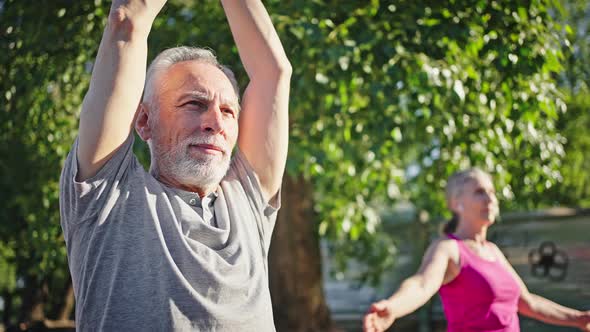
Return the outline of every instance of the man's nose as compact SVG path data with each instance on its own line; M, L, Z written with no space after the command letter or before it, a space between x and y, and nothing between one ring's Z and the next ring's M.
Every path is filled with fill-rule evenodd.
M207 110L202 117L201 127L202 131L207 132L212 134L216 134L223 131L223 122L222 115L221 111L218 106L213 104Z

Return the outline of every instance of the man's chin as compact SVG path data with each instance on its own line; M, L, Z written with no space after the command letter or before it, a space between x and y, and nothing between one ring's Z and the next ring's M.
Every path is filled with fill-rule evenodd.
M191 160L192 162L183 169L177 176L193 183L193 184L210 185L218 184L223 179L229 168L229 163L223 159L217 158L210 159L197 161Z
M207 168L218 167L226 162L223 155L207 155L209 154L202 155L190 154L187 158L190 164L192 164L194 168Z

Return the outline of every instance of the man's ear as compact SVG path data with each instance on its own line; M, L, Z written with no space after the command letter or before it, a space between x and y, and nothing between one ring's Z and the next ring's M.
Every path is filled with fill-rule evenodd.
M135 125L135 129L137 133L141 139L147 142L151 137L151 129L149 125L150 121L149 120L150 113L149 110L144 103L139 103L136 113Z

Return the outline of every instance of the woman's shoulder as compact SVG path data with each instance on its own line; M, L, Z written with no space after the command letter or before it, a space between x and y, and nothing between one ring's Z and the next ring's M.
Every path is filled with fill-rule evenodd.
M495 252L495 253L498 257L506 259L505 258L505 256L501 249L493 242L490 241L486 241L486 245Z
M441 235L432 242L431 245L441 246L445 247L450 246L456 246L456 239L453 238L446 234L442 234L444 235Z
M458 258L459 252L457 241L455 239L451 238L446 235L442 235L434 240L430 245L429 249L446 255L450 258Z

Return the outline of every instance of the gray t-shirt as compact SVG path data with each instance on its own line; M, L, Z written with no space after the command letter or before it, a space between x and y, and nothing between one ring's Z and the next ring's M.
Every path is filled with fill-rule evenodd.
M275 331L274 326L267 271L267 254L280 200L278 193L268 202L264 202L258 179L243 155L237 150L228 172L215 192L201 199L196 194L168 187L146 172L133 153L133 134L95 176L82 182L75 181L77 172L76 142L66 160L60 182L60 200L61 222L67 247L69 263L76 299L76 324L79 331Z

